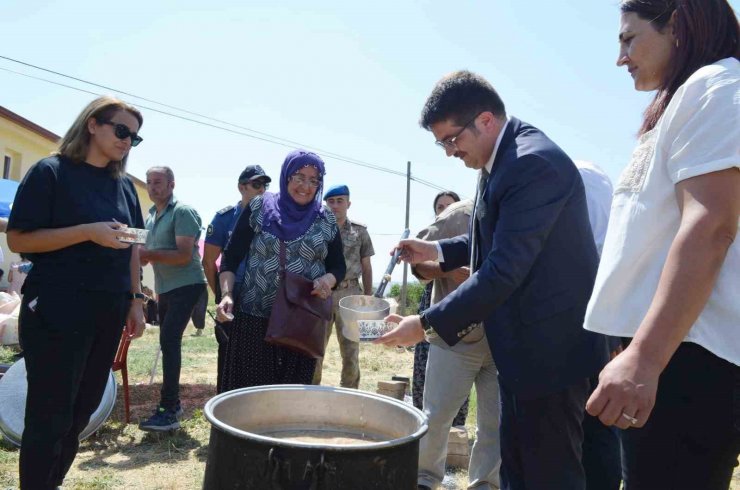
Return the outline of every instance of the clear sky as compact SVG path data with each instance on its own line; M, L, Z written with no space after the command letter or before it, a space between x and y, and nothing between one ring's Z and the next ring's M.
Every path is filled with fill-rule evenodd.
M542 129L574 159L595 161L615 180L631 154L642 111L652 95L635 92L626 68L617 68L618 2L596 0L462 1L251 1L131 0L123 2L3 0L0 4L0 54L218 119L362 161L404 172L407 160L412 162L412 175L472 198L475 173L434 145L434 137L417 125L421 108L434 83L447 72L464 68L480 73L497 88L507 107L507 112ZM140 133L145 141L130 154L128 171L143 179L148 166L169 164L176 174L176 195L199 210L205 227L219 208L238 202L237 177L245 165L259 163L275 178L289 148L160 114L146 108L178 112L124 95L143 110L145 121ZM388 263L388 252L404 227L405 178L327 158L326 185L346 183L351 191L350 217L367 224L377 252L373 262L376 283ZM0 104L62 136L91 95L2 71L14 70L99 93L113 93L0 59ZM412 182L410 228L414 233L433 220L432 201L437 190ZM400 280L402 267L397 267L393 280ZM730 2L737 11L739 0Z

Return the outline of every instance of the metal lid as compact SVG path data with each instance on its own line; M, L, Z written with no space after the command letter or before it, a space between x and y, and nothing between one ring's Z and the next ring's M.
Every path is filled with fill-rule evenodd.
M0 380L0 433L10 442L16 446L20 446L23 432L27 391L27 385L25 359L21 359L12 365ZM106 388L99 406L92 415L88 424L80 435L80 440L84 440L100 428L110 415L115 404L117 389L115 378L112 372L110 372Z

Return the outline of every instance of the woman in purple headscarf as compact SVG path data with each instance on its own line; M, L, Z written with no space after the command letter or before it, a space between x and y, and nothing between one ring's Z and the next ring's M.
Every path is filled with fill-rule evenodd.
M341 239L334 215L322 205L320 199L325 171L324 163L318 155L302 150L295 150L288 154L281 169L279 194L269 193L253 198L238 220L223 256L220 277L222 300L218 307L218 321L234 321L229 337L223 375L223 391L244 387L272 384L311 384L316 360L292 351L266 343L264 339L280 278L279 242L284 242L286 250L286 268L314 281L314 288L311 294L327 299L337 283L343 280L346 268ZM248 265L238 298L232 298L235 271L248 253Z

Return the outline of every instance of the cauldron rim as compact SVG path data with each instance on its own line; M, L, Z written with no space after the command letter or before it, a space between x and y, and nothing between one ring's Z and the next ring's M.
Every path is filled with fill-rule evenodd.
M236 389L216 395L205 404L204 413L206 418L213 427L241 439L250 440L274 446L295 448L318 449L337 451L367 451L396 447L420 439L428 431L428 418L422 411L402 401L387 396L355 389L325 386L287 384L283 385L266 385ZM289 441L235 428L226 424L216 417L213 412L218 404L230 398L251 392L268 392L270 391L321 391L341 393L384 401L398 407L414 416L418 422L419 426L416 431L403 437L379 442L371 442L353 445L310 443L298 441Z

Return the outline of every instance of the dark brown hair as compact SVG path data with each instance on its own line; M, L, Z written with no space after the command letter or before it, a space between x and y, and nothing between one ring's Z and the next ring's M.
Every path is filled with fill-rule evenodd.
M102 96L89 103L78 116L61 141L57 154L62 155L78 163L84 162L89 150L90 134L88 130L88 121L93 117L99 124L105 121L109 121L118 111L124 111L129 113L137 119L140 127L143 123L143 117L138 109L116 98L109 96ZM119 161L110 161L107 167L113 176L118 177L124 174L128 154Z
M653 129L664 112L676 91L699 68L729 57L740 59L740 46L738 42L740 31L736 15L726 0L622 0L620 7L621 13L634 13L643 20L648 20L658 32L666 28L675 12L673 28L677 44L674 48L664 79L654 99L645 111L640 133L642 134Z
M421 113L420 124L424 129L430 130L432 125L442 121L451 120L457 125L465 124L482 112L488 111L498 118L506 117L505 104L491 84L481 76L466 70L462 70L450 74L442 78L436 85L426 101Z
M436 206L439 199L446 196L452 198L454 202L459 202L460 198L458 194L453 191L440 191L435 197L433 203L433 209L436 215Z

